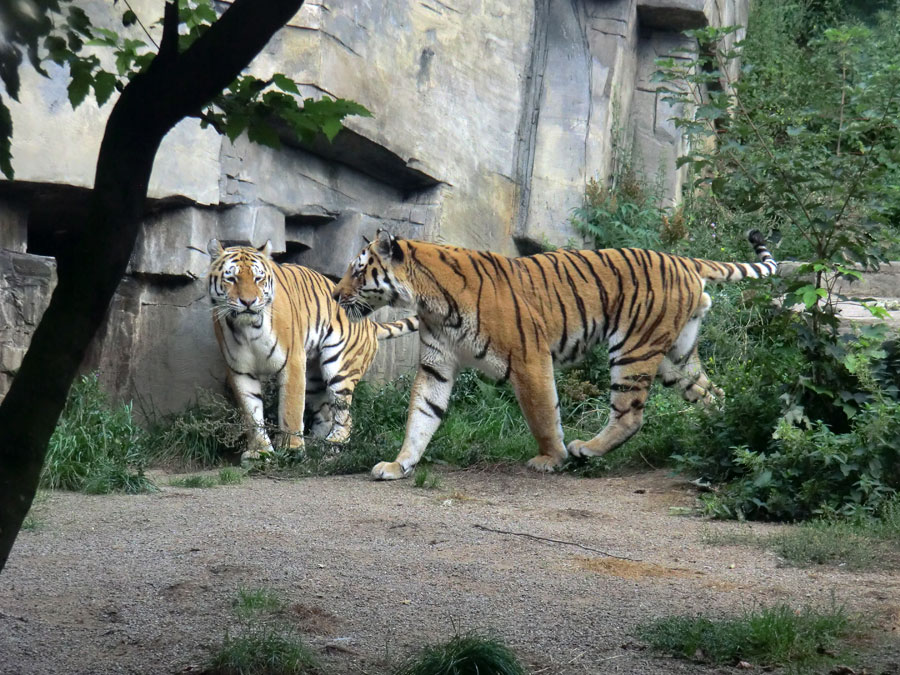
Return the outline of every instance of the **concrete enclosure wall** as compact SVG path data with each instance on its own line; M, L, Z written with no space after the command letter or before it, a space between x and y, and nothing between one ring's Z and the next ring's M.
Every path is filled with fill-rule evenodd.
M373 112L373 118L351 118L334 143L305 148L289 142L279 151L251 144L242 136L234 144L189 119L167 135L158 153L150 185L150 211L128 270L85 367L99 370L105 382L122 398L140 398L163 412L185 406L199 387L221 389L224 368L212 334L204 276L208 238L259 245L269 238L278 257L340 277L351 257L378 226L401 235L514 254L544 243L563 244L578 237L570 223L571 210L581 204L587 180L608 178L617 147L627 142L649 176L663 175L667 200L678 198L682 178L673 167L681 142L650 79L655 58L692 44L678 32L690 26L745 24L749 0L360 0L333 6L308 2L251 66L260 77L281 71L302 84L304 96L332 95L357 100ZM20 103L12 103L15 181L0 181L0 313L10 326L0 331L0 374L14 372L54 279L51 255L74 234L71 215L83 207L106 118L112 108L88 101L73 112L66 97L67 74L51 67L49 79L25 69ZM416 364L417 340L406 337L384 344L369 377L388 378ZM121 29L106 0L76 0L98 24ZM163 0L133 0L131 5L147 27L162 13Z

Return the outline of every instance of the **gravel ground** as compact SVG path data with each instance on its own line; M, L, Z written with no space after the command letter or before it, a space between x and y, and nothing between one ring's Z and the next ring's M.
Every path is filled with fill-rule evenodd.
M290 604L284 616L320 655L329 673L383 673L424 644L470 630L492 633L514 648L534 674L657 673L737 673L734 667L709 668L660 656L644 649L634 632L639 622L673 613L723 614L773 603L828 604L833 597L873 620L875 640L860 647L875 652L853 667L870 675L900 672L900 570L860 573L831 568L801 569L783 567L773 553L753 548L704 544L710 532L733 532L749 525L713 522L683 515L697 497L690 484L660 472L594 479L532 473L522 467L440 472L437 489L416 488L410 480L378 484L361 475L293 480L249 479L240 485L205 489L163 488L159 493L137 496L94 496L54 492L37 509L38 528L22 532L0 581L0 674L197 673L228 630L238 631L232 604L238 589L273 588ZM772 532L779 526L753 525L754 532Z

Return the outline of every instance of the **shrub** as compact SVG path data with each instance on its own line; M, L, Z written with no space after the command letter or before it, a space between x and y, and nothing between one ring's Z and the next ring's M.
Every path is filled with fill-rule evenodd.
M50 440L41 478L41 486L46 488L74 490L96 494L115 492L135 493L153 490L153 483L143 474L147 461L145 432L133 421L131 404L113 405L101 387L97 374L82 376L73 386L57 426Z

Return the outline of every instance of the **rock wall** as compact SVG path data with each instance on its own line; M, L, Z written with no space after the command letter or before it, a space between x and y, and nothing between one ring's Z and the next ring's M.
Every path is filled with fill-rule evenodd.
M360 0L333 6L309 1L251 66L260 77L281 71L302 84L304 96L331 95L357 100L373 112L373 118L351 118L335 142L303 149L289 140L279 152L251 144L243 136L233 143L187 119L167 135L157 156L149 190L150 211L130 267L85 367L100 370L107 384L124 398L139 398L162 412L182 407L192 399L196 387L222 387L222 365L212 333L205 294L206 242L214 235L227 242L273 243L277 256L339 277L366 235L383 226L401 235L514 254L546 243L563 244L578 237L569 223L570 211L581 204L586 180L607 178L620 147L628 144L648 175L662 175L667 199L676 200L682 180L673 163L682 143L650 81L654 58L691 44L678 31L688 27L746 23L748 0ZM50 80L25 70L20 104L13 104L15 181L0 181L0 265L13 265L19 255L52 256L72 235L71 215L83 207L110 102L101 108L89 100L72 112L66 97L67 74L51 68ZM385 343L369 376L387 379L416 363L417 342L410 338ZM53 280L40 268L32 281L4 274L0 307L17 307L17 288L50 288ZM121 30L107 0L75 0L99 23ZM162 0L133 0L131 5L148 27L162 11ZM25 348L33 315L15 330L16 354ZM11 371L17 361L1 342L0 371Z

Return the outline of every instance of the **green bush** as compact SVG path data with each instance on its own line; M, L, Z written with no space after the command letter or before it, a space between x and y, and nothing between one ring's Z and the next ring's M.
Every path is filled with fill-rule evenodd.
M866 406L855 418L850 433L836 434L820 421L806 430L783 420L777 429L772 449L766 452L752 451L745 447L733 448L731 454L733 475L720 493L707 499L707 507L714 515L759 519L796 520L818 515L853 515L865 512L877 513L900 487L900 403L893 401Z
M137 493L152 490L154 486L143 473L147 463L146 444L146 433L133 421L131 404L113 405L101 387L97 374L80 377L72 387L65 408L50 440L41 478L41 486L45 488L73 490L96 494L115 492Z

